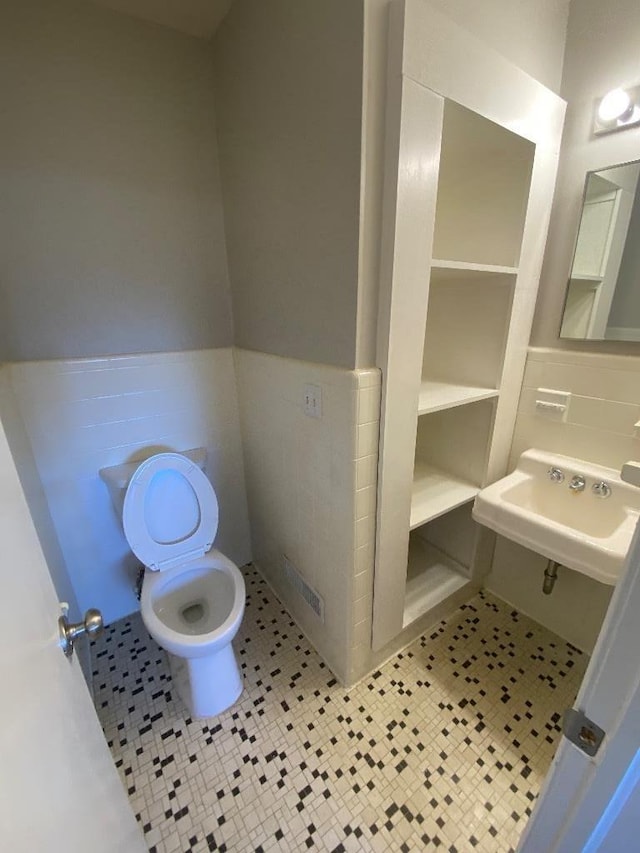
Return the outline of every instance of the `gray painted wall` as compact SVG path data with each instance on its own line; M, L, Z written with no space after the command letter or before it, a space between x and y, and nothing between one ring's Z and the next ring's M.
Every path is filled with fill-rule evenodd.
M216 152L211 51L208 43L74 0L23 0L4 5L0 35L0 100L2 104L0 222L0 358L6 360L46 359L161 350L193 349L231 344L232 332L223 220Z
M213 41L220 157L233 305L235 343L240 347L307 360L353 367L355 359L358 263L363 37L363 0L236 0Z

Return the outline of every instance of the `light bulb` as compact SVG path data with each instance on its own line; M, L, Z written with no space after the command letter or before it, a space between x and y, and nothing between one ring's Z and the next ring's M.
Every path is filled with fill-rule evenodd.
M632 100L628 92L622 89L618 88L607 93L602 99L598 108L598 118L605 123L609 123L622 118L629 114L633 108Z

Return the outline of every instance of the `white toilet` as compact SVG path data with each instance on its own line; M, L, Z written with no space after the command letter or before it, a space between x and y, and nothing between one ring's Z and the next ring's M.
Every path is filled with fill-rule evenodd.
M175 689L195 718L215 716L231 706L241 695L243 683L231 643L241 624L245 603L245 583L238 567L213 546L218 526L218 503L214 489L199 466L204 464L205 451L195 451L188 454L159 453L137 466L120 466L100 471L112 494L126 485L122 513L124 532L132 551L146 567L141 593L141 615L147 629L156 642L168 652Z

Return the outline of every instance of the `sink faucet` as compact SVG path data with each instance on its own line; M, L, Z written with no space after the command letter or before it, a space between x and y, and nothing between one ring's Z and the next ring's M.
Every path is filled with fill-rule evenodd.
M574 475L571 480L569 487L570 490L575 493L584 491L586 483L585 478L581 475Z

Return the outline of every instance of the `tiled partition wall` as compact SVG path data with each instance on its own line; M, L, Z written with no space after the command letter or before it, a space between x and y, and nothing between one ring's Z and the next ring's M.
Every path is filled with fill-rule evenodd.
M129 551L106 487L97 474L104 467L143 459L155 452L205 446L208 452L206 471L215 487L220 505L220 524L216 545L240 565L251 559L251 555L232 349L218 349L90 359L15 363L9 367L11 385L18 404L70 578L81 612L90 607L100 607L107 624L138 609L133 589L137 563Z
M534 447L586 460L619 470L624 462L632 459L640 460L640 431L634 426L640 419L640 358L536 348L529 350L512 448L510 469L514 468L520 454L526 449ZM594 644L613 589L575 572L563 568L553 593L549 597L542 594L542 576L546 563L544 558L499 537L491 573L485 582L489 589L541 623L584 650L591 651ZM536 390L543 388L572 392L565 421L538 414L535 406Z
M237 349L235 354L254 560L315 646L341 680L347 685L362 675L369 662L371 625L380 391L380 374L376 369L352 371ZM324 601L324 623L287 580L283 571L285 556ZM310 417L303 412L306 385L319 387L322 399L321 418Z

